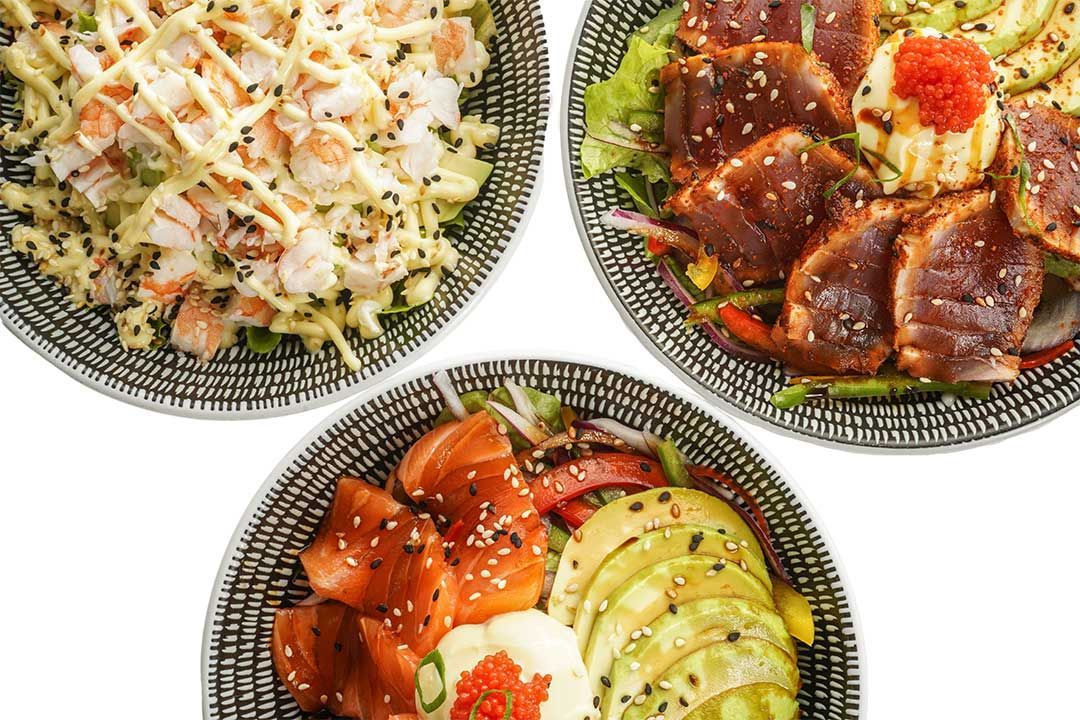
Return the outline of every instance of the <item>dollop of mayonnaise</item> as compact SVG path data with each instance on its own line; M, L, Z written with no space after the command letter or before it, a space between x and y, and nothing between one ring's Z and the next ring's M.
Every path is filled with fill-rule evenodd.
M853 101L853 111L862 146L886 158L900 171L899 175L884 163L867 153L867 159L883 183L884 193L893 194L901 190L920 197L930 198L944 192L963 190L978 186L983 180L983 172L993 162L1004 129L1001 106L1001 91L987 93L986 107L973 126L963 133L940 133L920 123L917 99L901 99L893 91L895 56L908 32L941 37L940 33L929 29L896 31L878 48ZM1000 71L990 62L996 78Z
M503 650L523 670L523 679L528 680L535 674L550 675L552 679L548 692L548 700L540 706L542 720L593 720L598 717L584 664L573 631L540 611L532 609L497 616L482 624L458 626L449 631L436 646L444 659L447 699L431 713L423 712L419 695L416 700L420 718L427 720L449 720L451 709L457 697L456 686L463 673L472 669L484 658ZM438 685L437 677L432 681L429 665L421 673L420 681L427 699L433 695L428 688Z

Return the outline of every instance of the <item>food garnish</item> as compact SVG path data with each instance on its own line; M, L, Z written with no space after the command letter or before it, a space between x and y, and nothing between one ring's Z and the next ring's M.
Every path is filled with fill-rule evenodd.
M755 6L692 0L683 4L675 40L652 50L672 53L672 61L636 78L653 97L649 128L663 124L668 167L662 183L651 183L633 163L613 163L586 176L612 170L639 212L613 209L603 219L608 226L644 237L646 257L688 313L686 325L701 329L722 352L747 362L780 362L792 383L774 395L773 405L787 410L810 400L896 397L930 392L984 400L992 384L1012 382L1021 373L1073 352L1070 331L1078 321L1071 302L1039 305L1042 272L1063 276L1069 293L1080 293L1080 216L1080 114L1069 82L1080 70L1075 9L1059 0L926 4L890 0L870 7L860 0L771 4L757 16ZM1036 341L1025 351L1025 336L1039 313L1057 315L1037 325ZM591 518L584 507L567 502L566 515ZM618 94L605 94L606 112L618 113ZM1031 244L1048 252L1045 272ZM869 20L880 9L884 35Z
M551 675L543 676L537 673L527 683L521 680L522 668L513 661L504 650L484 658L471 670L463 674L456 687L457 698L451 711L451 720L540 720L540 707L548 698L548 689L552 680Z

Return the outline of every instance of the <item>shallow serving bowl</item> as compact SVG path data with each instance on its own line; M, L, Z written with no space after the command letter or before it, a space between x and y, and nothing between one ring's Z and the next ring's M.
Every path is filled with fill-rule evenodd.
M789 410L778 410L770 404L769 397L786 383L779 366L750 363L724 354L700 330L684 328L685 310L645 258L638 238L602 225L601 215L615 207L633 208L610 174L585 181L577 155L585 132L583 95L588 85L613 75L625 51L627 37L663 9L672 5L671 0L591 0L586 5L573 43L565 82L563 148L567 187L581 238L598 278L629 328L656 357L711 402L752 422L767 424L800 438L872 449L948 448L1002 437L1051 418L1080 403L1080 353L1075 352L1039 370L1025 371L1011 387L996 386L989 401L953 400L930 394L894 400L835 401L811 403Z
M494 172L466 211L466 228L449 230L462 256L457 271L447 276L430 303L407 313L384 317L386 332L380 338L364 342L355 331L346 335L364 365L359 373L351 373L331 346L312 356L297 339L286 339L271 355L257 355L241 347L230 348L205 366L192 357L166 348L155 352L124 352L107 312L74 308L59 285L39 273L31 260L12 251L8 233L18 216L0 205L0 320L20 339L74 378L111 396L147 408L182 415L221 418L266 417L310 409L369 387L416 359L454 326L494 282L525 226L538 177L549 104L548 56L539 0L491 0L499 31L482 91L472 94L464 109L502 127L499 145L481 156L494 164ZM26 181L30 171L16 154L0 155L0 179ZM15 86L5 77L0 83L0 122L18 122L12 108ZM3 42L10 41L10 31L4 30Z
M209 605L203 645L204 718L210 720L302 718L303 714L274 674L269 646L275 607L297 602L310 594L297 555L311 540L330 503L338 477L346 473L382 481L411 445L430 429L443 404L428 374L417 374L399 384L365 394L327 419L288 454L254 497L225 554ZM497 388L506 378L554 394L587 417L610 416L629 425L675 437L693 462L711 464L728 472L760 500L779 550L795 586L810 599L819 636L814 648L799 647L799 665L804 685L799 696L805 718L851 720L862 717L859 645L854 612L828 542L800 498L774 462L738 429L694 400L618 371L574 362L526 359L476 362L447 370L458 392Z

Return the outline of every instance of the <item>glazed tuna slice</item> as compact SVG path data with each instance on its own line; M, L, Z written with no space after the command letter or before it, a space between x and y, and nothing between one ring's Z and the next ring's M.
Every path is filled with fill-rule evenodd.
M892 270L893 314L898 367L916 377L948 382L973 381L993 382L1014 380L1019 373L1020 349L1041 294L1043 273L1042 253L1034 245L1014 233L1006 215L993 201L989 191L980 190L949 195L937 200L925 214L906 225L898 238Z
M837 373L873 374L893 351L893 324L889 280L894 240L899 235L906 216L924 210L926 202L880 199L857 208L845 202L830 211L836 217L823 223L794 266L786 287L786 300L773 336L777 345L785 350L788 357L804 359L793 363L799 367L824 366Z
M802 53L802 3L791 0L739 0L735 2L718 2L714 0L691 0L684 4L685 10L677 35L692 51L713 54L736 46L763 41L784 41L797 44ZM872 0L819 0L812 4L817 8L813 40L813 52L828 66L839 81L847 97L853 96L877 46L879 33L874 17L880 4Z
M716 257L744 287L782 280L825 215L829 190L855 167L852 159L831 145L822 145L806 150L816 139L807 131L789 126L772 133L737 154L704 178L686 185L669 200L668 206L697 231L702 241L700 251ZM834 196L856 201L876 198L880 191L865 168L858 168L853 178L839 188Z
M671 166L673 179L683 183L696 172L707 173L716 165L776 129L790 125L808 126L827 137L851 131L855 125L848 104L834 77L800 47L791 43L767 42L734 47L711 56L700 55L674 61L661 71L661 81L665 88L665 141L672 154Z
M1036 239L1046 250L1080 262L1080 118L1069 116L1051 107L1014 101L1009 104L1009 113L1015 123L1021 142L1019 146L1011 132L1006 132L995 163L996 183L999 198L1016 232ZM1025 159L1031 173L1022 190L1020 177L1006 178L1009 174L1016 174Z

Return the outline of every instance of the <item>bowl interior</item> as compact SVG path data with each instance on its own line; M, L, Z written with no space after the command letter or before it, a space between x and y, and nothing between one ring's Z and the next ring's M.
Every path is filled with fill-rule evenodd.
M710 400L752 421L767 423L797 436L844 444L887 449L942 447L985 440L1055 415L1080 401L1080 353L1075 352L1042 369L1024 372L1011 387L997 386L988 402L921 394L897 400L838 401L809 404L784 412L770 405L769 397L784 386L785 379L779 366L749 363L723 353L701 331L684 328L685 310L646 260L637 237L606 227L599 218L611 208L633 206L610 174L584 180L577 151L585 136L584 88L613 75L625 51L627 37L671 3L664 0L591 0L584 12L566 77L565 156L568 186L583 244L600 280L632 331L656 356Z
M428 375L407 381L342 411L287 457L253 501L226 553L209 608L204 648L204 707L207 720L266 717L293 718L303 715L274 674L268 645L276 607L297 602L309 593L297 555L311 540L330 503L338 477L344 473L381 481L419 437L427 431L443 406ZM476 363L448 370L458 392L495 388L506 378L556 394L588 417L613 417L627 424L674 437L693 461L712 464L727 471L759 499L795 585L810 599L820 637L813 648L800 647L799 664L804 684L799 697L806 718L858 718L860 710L860 668L856 632L849 602L830 551L807 510L777 470L742 437L700 406L641 380L610 370L576 363L541 360L508 360Z
M60 286L39 273L31 260L13 251L8 233L20 217L0 206L0 317L15 334L68 373L107 394L154 409L188 415L240 417L277 415L309 408L363 388L414 358L464 313L490 281L522 230L538 175L549 102L547 50L539 0L491 0L499 30L481 92L472 93L464 109L502 127L498 145L481 156L493 163L495 169L476 200L466 209L466 228L448 230L462 257L456 272L449 274L429 303L408 313L385 316L385 335L366 342L355 331L345 334L364 365L359 373L351 373L331 346L312 356L295 337L286 340L270 355L258 356L239 346L220 353L210 364L201 364L191 356L168 349L152 352L124 352L106 310L75 309ZM0 172L4 181L27 182L31 173L18 153L0 153ZM14 83L5 75L0 83L0 122L18 124ZM11 41L11 30L4 29L3 44Z

